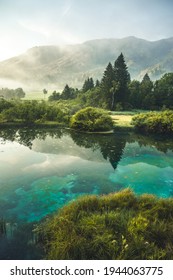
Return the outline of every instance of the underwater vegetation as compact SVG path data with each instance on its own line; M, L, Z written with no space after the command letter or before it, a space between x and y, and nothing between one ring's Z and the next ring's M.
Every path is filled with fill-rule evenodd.
M6 234L6 224L4 219L2 217L0 220L0 237Z
M74 130L64 129L18 128L0 129L0 259L139 259L173 259L172 251L172 221L173 177L173 144L172 137L166 135L144 135L131 132L100 133L84 133ZM127 196L127 207L122 205L121 198L114 194L103 196L110 193L114 193L129 187L139 196L130 195L129 202ZM159 197L171 199L165 200L158 200L151 196L146 196L143 209L140 205L139 195L144 193L153 194ZM41 223L36 233L33 228ZM112 206L118 199L118 206ZM75 200L81 196L86 196L80 200ZM77 201L71 204L67 205L70 201ZM165 213L161 219L160 213ZM93 210L90 212L90 203ZM126 197L125 193L120 197ZM136 230L139 225L139 231Z
M75 201L68 204L58 211L54 216L47 218L45 222L38 226L36 230L37 234L37 246L45 249L43 259L67 259L78 260L76 259L100 260L104 259L111 260L132 260L139 259L154 260L173 259L173 198L168 199L158 198L152 195L145 194L137 197L130 189L126 189L117 193L99 196L93 195L86 196L79 198Z
M34 232L33 228L37 225L36 224L30 223L18 223L11 221L12 222L7 222L4 218L0 218L0 260L12 260L39 259L41 258L42 252L41 248L37 248L37 250L35 250L36 245L37 241L37 236Z

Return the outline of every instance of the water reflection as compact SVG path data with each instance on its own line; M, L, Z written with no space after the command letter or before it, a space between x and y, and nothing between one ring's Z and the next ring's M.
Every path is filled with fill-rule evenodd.
M173 140L156 137L147 137L131 133L97 134L90 134L78 133L74 131L61 129L22 129L4 129L0 131L0 218L3 217L7 224L7 228L4 227L4 220L0 220L0 245L1 249L0 258L15 258L14 251L16 240L21 240L21 248L25 248L26 254L22 252L17 256L20 258L38 258L38 252L32 251L34 247L33 235L31 235L31 230L21 230L25 225L31 229L33 224L38 222L72 200L83 194L103 194L118 191L129 186L138 194L145 193L149 193L164 197L173 197ZM17 231L15 231L14 225L17 225ZM9 237L10 231L14 233Z
M11 142L15 141L22 145L24 145L32 149L33 141L36 139L45 140L48 135L53 138L61 138L61 137L63 134L63 130L59 129L55 131L53 130L35 129L21 128L23 129L11 128L9 129L1 129L0 132L0 137L4 142L7 141L11 141Z
M13 260L37 259L41 259L43 254L42 249L37 246L37 248L36 249L37 239L37 235L33 230L36 226L36 224L30 223L25 223L19 224L15 222L6 222L1 219L0 222L0 227L1 229L1 226L5 227L3 233L0 229L0 260L10 260L15 259Z
M16 217L29 221L40 220L46 215L53 212L64 204L82 194L87 193L94 193L99 194L112 192L129 186L133 188L136 193L140 193L147 192L166 197L172 196L173 190L173 177L172 173L173 163L173 144L172 139L154 138L137 135L132 133L96 134L77 133L76 131L57 129L48 130L44 129L5 129L0 131L1 146L0 173L0 184L1 205L0 214L4 212L9 217ZM26 210L20 213L21 208Z
M118 134L115 136L114 134L106 135L97 135L97 137L93 134L89 135L85 134L81 134L79 137L79 134L71 130L70 134L73 140L77 145L81 147L90 148L94 151L99 150L105 160L109 160L109 161L115 170L121 158L126 144L127 139L127 135Z
M109 161L114 169L116 169L118 164L121 159L124 152L125 147L127 143L138 143L139 147L151 147L165 154L168 152L173 151L173 139L164 138L160 136L154 137L150 137L132 133L127 133L105 134L95 134L79 133L75 131L70 130L58 129L22 129L17 129L14 128L10 129L4 129L0 131L1 144L5 144L7 141L16 142L29 148L40 152L56 154L61 153L72 154L76 157L76 151L74 146L74 142L78 147L83 147L93 152L94 153L96 151L100 153L104 159ZM77 155L82 157L82 150L78 149L78 153L81 152ZM51 139L50 147L46 141L48 138ZM55 142L56 139L60 141ZM62 151L64 145L64 149L62 153ZM72 153L72 148L74 150ZM63 138L63 141L60 140Z

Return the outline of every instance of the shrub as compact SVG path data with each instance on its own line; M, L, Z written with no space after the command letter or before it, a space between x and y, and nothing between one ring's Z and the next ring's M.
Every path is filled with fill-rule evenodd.
M169 110L165 110L167 111L159 112L152 112L140 114L133 117L132 122L136 129L142 132L148 133L152 133L165 134L165 133L169 134L173 134L173 111Z
M48 121L54 121L60 123L60 124L69 123L69 117L68 110L66 110L57 105L53 105L45 102L31 101L26 101L22 102L17 102L13 103L13 106L9 107L6 106L4 110L3 110L0 117L8 122L11 121L19 121L28 124L30 124Z
M93 259L97 260L102 259L125 259L129 260L138 259L173 259L173 226L172 213L173 199L159 199L153 196L136 196L129 188L120 192L102 196L85 196L76 200L63 207L57 214L49 218L37 228L38 238L38 245L43 247L45 251L44 259Z
M3 99L0 99L0 113L4 111L3 110L9 109L10 108L14 106L13 102L8 101Z
M113 122L111 118L104 110L91 107L86 107L88 108L82 109L79 111L71 118L70 125L71 128L76 129L83 131L91 131L89 132L98 131L106 131L112 129L113 125Z

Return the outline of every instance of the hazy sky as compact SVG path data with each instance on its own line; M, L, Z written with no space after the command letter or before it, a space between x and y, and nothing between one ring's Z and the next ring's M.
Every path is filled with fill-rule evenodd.
M128 36L136 36L144 39L155 40L173 36L173 0L0 0L0 60L2 60L21 53L34 46L56 44L69 44L80 43L90 39L103 38L122 38Z

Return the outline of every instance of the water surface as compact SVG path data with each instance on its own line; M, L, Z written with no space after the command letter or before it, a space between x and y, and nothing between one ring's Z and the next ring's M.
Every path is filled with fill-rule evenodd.
M48 215L55 212L64 205L82 195L87 194L104 194L117 191L129 187L133 189L136 194L148 193L167 198L173 196L173 141L164 139L146 137L133 134L125 134L116 133L108 135L90 134L85 134L73 132L69 130L47 130L9 129L0 131L0 218L3 218L7 223L14 225L35 223L40 221ZM33 258L31 253L23 258ZM3 254L1 258L5 258Z

